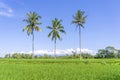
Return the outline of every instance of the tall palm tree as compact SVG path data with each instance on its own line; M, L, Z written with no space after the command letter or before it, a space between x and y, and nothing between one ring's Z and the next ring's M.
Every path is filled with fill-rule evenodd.
M54 50L55 60L56 58L56 43L57 37L60 41L62 39L60 33L62 33L66 34L65 30L64 29L64 28L61 23L62 21L63 20L58 20L56 17L53 21L52 19L52 26L48 26L46 27L52 31L48 34L48 37L51 37L52 35L52 40L54 40Z
M83 24L84 24L87 16L84 16L84 13L86 12L79 10L78 10L76 15L72 17L74 18L73 19L72 24L76 24L79 30L79 43L80 55L81 53L81 27L84 28ZM80 57L81 59L81 54Z
M23 28L23 32L24 31L26 30L29 37L30 33L32 36L32 58L34 54L34 31L41 31L42 30L38 25L43 23L39 22L39 19L41 19L41 15L40 17L36 12L30 12L28 13L27 14L27 19L22 20L27 23L29 24L27 25Z

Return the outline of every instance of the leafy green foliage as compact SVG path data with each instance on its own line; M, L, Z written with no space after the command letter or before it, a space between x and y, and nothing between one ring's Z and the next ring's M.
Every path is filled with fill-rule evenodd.
M120 57L119 53L120 54L119 50L118 50L111 46L108 46L104 49L99 49L98 52L95 57L98 58L120 58Z
M12 54L7 54L6 53L5 58L10 58L13 59L11 58L16 59L31 59L32 57L32 55L31 54L19 53L14 53Z

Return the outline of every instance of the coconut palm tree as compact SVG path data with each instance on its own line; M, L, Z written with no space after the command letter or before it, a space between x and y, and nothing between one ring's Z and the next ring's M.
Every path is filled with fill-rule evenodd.
M84 28L83 24L84 24L87 16L84 16L84 13L86 12L79 10L78 10L76 15L72 17L74 18L73 19L72 24L76 24L79 30L79 43L80 55L81 53L81 27ZM81 54L80 57L81 59Z
M56 58L56 41L57 39L62 40L60 33L62 33L66 34L65 30L64 29L64 28L61 23L62 21L63 20L58 20L56 17L53 21L52 19L52 26L48 26L46 27L52 31L48 34L48 37L52 37L52 40L54 40L54 50L55 60Z
M34 31L41 31L42 30L38 25L42 24L43 23L39 22L39 19L41 19L41 15L40 17L36 12L31 12L27 13L27 19L22 20L28 24L23 28L23 32L24 31L26 30L29 37L30 33L32 36L32 58L34 54Z

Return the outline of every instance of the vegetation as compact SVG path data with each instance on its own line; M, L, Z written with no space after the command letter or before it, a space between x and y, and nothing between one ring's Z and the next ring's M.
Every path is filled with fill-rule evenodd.
M99 49L97 53L95 54L97 55L93 55L89 53L85 53L77 54L77 52L72 51L72 54L68 54L59 56L60 55L56 56L58 59L75 59L79 58L80 54L82 58L85 59L101 58L120 58L120 50L116 49L115 48L111 46L108 46L104 49ZM51 59L55 57L46 53L43 55L34 55L34 56L30 54L24 53L19 53L9 54L11 53L7 54L6 53L5 58L23 59L31 59L33 57L38 59L39 58L43 59L43 58L47 59Z
M0 80L119 80L120 76L119 74L120 72L119 68L120 66L119 64L120 60L116 59L89 59L85 60L69 59L65 60L67 59L62 60L60 59L56 60L50 59L37 59L27 60L5 59L0 59Z
M109 46L104 49L99 49L98 52L95 57L98 58L120 58L120 50L118 50L111 46Z
M28 23L28 25L24 27L23 31L25 31L26 30L29 37L30 33L32 36L32 55L34 55L34 31L41 31L42 30L38 25L42 23L38 21L40 20L39 19L42 17L40 16L35 12L29 12L31 13L27 13L27 19L24 19L23 21Z
M78 10L76 15L74 16L73 17L74 20L71 22L74 24L76 24L79 29L79 45L80 53L81 55L81 27L84 28L83 24L85 23L85 20L87 16L84 16L84 13L86 13L80 10ZM81 57L82 56L80 56L80 57Z
M5 58L9 58L20 59L32 59L32 57L35 57L31 54L19 53L15 53L13 54L7 54L6 53Z
M53 21L52 19L52 26L48 26L46 27L52 31L48 34L48 37L51 37L52 35L52 40L54 40L54 53L56 59L56 41L57 39L62 40L60 33L64 33L65 34L66 33L64 29L64 28L61 23L62 21L63 20L58 20L56 17Z
M55 57L50 55L49 55L45 53L44 55L34 55L34 56L30 54L24 53L16 53L12 54L6 54L5 57L6 58L10 59L8 58L15 59L32 59L33 56L35 59L44 59L42 58L47 59L52 59ZM81 54L72 53L74 54L68 55L69 54L61 56L56 56L56 58L61 59L75 59L79 58L79 55ZM88 53L82 53L81 55L83 59L87 59L94 58L94 56Z

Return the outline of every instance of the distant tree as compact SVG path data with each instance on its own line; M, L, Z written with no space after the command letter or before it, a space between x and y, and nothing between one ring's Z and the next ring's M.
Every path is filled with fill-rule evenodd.
M25 59L30 59L34 56L30 54L25 54Z
M101 58L115 58L119 55L117 55L118 52L116 48L115 50L115 48L111 46L108 46L104 49L99 49L97 55L94 57Z
M106 57L109 58L115 58L115 50L117 49L113 48L115 47L109 46L105 48L106 52Z
M14 53L13 55L12 53L12 58L19 59L21 58L21 54L19 53Z
M40 20L39 19L42 17L40 16L35 12L30 12L28 13L27 14L27 19L24 19L23 21L28 23L29 24L25 26L23 30L24 32L26 30L29 37L30 33L32 36L32 55L34 55L34 31L41 31L42 30L38 25L42 23L38 21Z
M104 49L99 49L98 52L100 58L105 58L106 56L106 50Z
M21 53L21 58L25 59L25 54L23 53Z
M49 58L49 55L46 53L44 53L43 57L44 55L44 58Z
M118 50L117 54L117 58L120 58L120 50Z
M86 59L91 58L95 57L94 56L88 53L83 53L81 54L82 58Z
M68 54L65 55L65 56L68 60L68 58L72 58L72 56Z
M84 13L86 12L79 10L78 10L76 15L72 17L74 18L73 19L72 24L76 24L79 29L79 43L80 55L81 53L81 27L84 28L83 24L85 24L85 21L87 16L84 16ZM81 56L80 57L81 59Z
M72 55L74 59L75 58L77 57L77 52L76 51L72 51Z
M46 27L52 31L48 34L48 37L51 37L52 35L52 40L54 40L54 50L55 60L56 58L56 43L57 39L62 40L60 33L64 33L65 34L66 33L63 26L62 27L62 23L61 25L62 20L58 20L56 17L53 21L52 19L52 26L48 26Z
M5 57L6 58L11 58L11 55L10 54L6 54Z
M40 57L36 55L33 57L36 58L36 59Z

